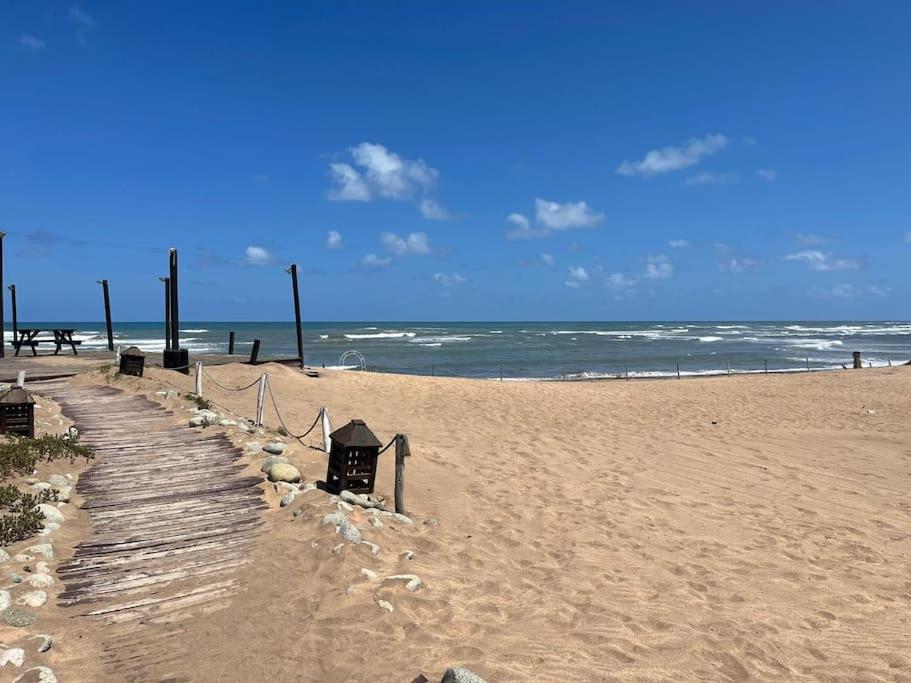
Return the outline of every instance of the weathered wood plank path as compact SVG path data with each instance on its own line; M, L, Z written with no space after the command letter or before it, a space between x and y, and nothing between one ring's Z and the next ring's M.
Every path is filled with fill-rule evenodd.
M241 451L222 436L173 425L173 412L148 399L105 386L71 387L64 380L30 387L61 404L63 413L76 422L83 442L95 448L96 463L80 477L76 486L93 525L92 537L77 546L74 557L57 570L66 587L59 599L78 615L104 624L104 665L115 680L171 680L168 664L187 653L179 638L182 622L227 606L227 599L239 589L231 574L245 562L260 523L259 510L265 508L258 477L239 477Z

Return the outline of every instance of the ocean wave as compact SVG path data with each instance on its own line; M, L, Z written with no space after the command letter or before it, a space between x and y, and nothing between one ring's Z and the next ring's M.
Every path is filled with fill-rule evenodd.
M322 333L320 336L319 334L319 339L324 340L329 338L329 335L327 334L323 335Z
M427 347L441 347L443 343L439 342L431 342L429 343L419 343L420 346Z
M413 343L421 345L436 344L455 342L465 342L473 340L471 336L455 335L451 335L449 336L437 336L419 337L408 339L409 343Z
M492 334L501 334L504 332L501 330L490 330L489 333Z
M348 339L381 339L390 338L388 339L397 338L412 338L416 336L416 332L377 332L379 333L367 334L353 334L347 333L343 336Z
M721 341L723 337L715 336L705 336L701 337L697 337L700 342L714 342Z
M821 351L831 350L843 346L844 342L840 340L824 339L818 339L813 338L809 339L795 339L779 340L779 343L784 343L791 347L809 349Z
M187 333L194 334L205 333L209 331L206 329L180 329L179 331L183 333Z

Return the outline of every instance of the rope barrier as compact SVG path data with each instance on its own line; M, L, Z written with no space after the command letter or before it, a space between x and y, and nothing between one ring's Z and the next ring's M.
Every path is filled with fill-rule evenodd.
M322 411L320 411L310 428L305 432L299 435L293 434L284 421L278 408L277 402L271 389L271 385L268 381L268 374L267 376L266 385L271 401L280 425L283 427L290 437L302 442L301 440L312 432L318 423L319 425L322 415Z
M399 436L400 435L396 434L389 443L380 450L377 454L378 455L382 454L386 450L392 445L396 442Z
M240 391L244 391L255 386L259 381L259 377L249 384L243 387L230 387L222 384L211 375L207 369L203 365L203 373L215 384L219 387L225 390L238 392Z

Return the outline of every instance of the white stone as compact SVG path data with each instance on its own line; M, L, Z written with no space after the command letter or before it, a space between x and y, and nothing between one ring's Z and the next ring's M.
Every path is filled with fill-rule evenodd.
M286 458L279 456L271 456L264 459L261 465L260 471L266 473L270 470L272 466L278 463L286 463L288 462ZM255 445L259 448L259 443Z
M17 604L33 607L41 607L47 600L47 593L40 590L36 590L27 592L21 595L16 601Z
M62 524L64 521L64 517L60 510L50 504L42 503L35 508L43 513L46 523L53 523Z
M290 505L294 501L295 497L295 493L289 492L281 498L280 503L280 507L286 507Z
M44 491L49 490L53 488L51 484L47 482L38 482L31 485L31 488L40 491Z
M49 543L42 543L26 548L24 552L40 555L49 560L53 558L53 546Z
M36 571L41 574L46 574L50 573L48 562L40 561L36 563Z
M281 455L284 451L286 447L285 444L279 441L270 441L263 447L263 451L270 454L275 455Z
M63 486L58 489L57 500L60 502L65 502L67 503L71 501L72 486Z
M484 679L467 669L459 667L452 667L447 669L440 683L487 683Z
M12 603L12 597L10 592L6 590L0 590L0 611L7 609Z
M0 562L5 562L9 560L10 556L5 549L0 548Z
M378 556L380 551L380 546L374 543L365 540L360 543L367 546L371 549L371 553L375 556Z
M359 571L363 577L369 581L373 581L378 578L378 574L375 572L367 568L363 568Z
M348 512L353 512L355 507L343 501L337 501L337 508L343 511Z
M410 550L406 550L401 553L400 552L400 557L405 560L409 561L413 559L415 555L414 551Z
M23 665L25 658L25 651L21 648L11 648L7 649L0 649L0 669L8 663L12 664L17 667L21 667Z
M37 676L37 683L58 683L58 680L54 673L49 667L40 666L28 670L14 680L13 683L21 683L22 681L29 680L33 681Z
M51 649L53 642L53 637L49 634L38 634L30 637L29 640L41 639L42 642L38 645L37 652L42 653L46 652Z
M35 588L41 589L48 588L54 584L54 580L50 574L39 573L41 574L30 574L26 580L29 585Z
M275 463L268 469L268 479L273 482L281 481L295 483L301 481L301 474L297 468L287 463Z
M368 521L373 527L378 528L383 528L384 526L382 522L376 517L370 517L369 516Z
M237 424L235 420L229 419L225 418L227 419L223 419L218 422L219 426L234 426Z
M404 581L406 589L412 592L415 592L423 588L423 582L417 575L411 574L402 574L398 575L394 575L386 577L386 581Z
M204 417L197 415L195 415L188 420L188 425L191 427L200 427L206 425L206 421Z
M14 556L13 559L16 562L22 564L30 562L34 559L33 556L28 555L21 553Z
M384 610L389 613L393 613L394 609L393 605L387 601L383 600L377 600L377 604Z
M58 488L64 486L69 486L71 482L66 476L61 475L57 474L49 475L48 482L52 487Z

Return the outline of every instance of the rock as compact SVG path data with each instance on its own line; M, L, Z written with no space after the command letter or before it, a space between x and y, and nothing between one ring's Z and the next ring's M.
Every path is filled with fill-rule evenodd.
M0 590L0 612L9 608L12 603L12 597L10 592L6 590Z
M53 577L48 574L42 573L30 575L26 581L31 586L35 588L47 588L53 585L54 581Z
M324 526L331 524L335 525L337 531L347 543L358 544L363 540L359 529L348 520L341 510L325 515L320 524Z
M373 517L368 518L368 521L373 527L378 528L383 528L384 526L382 522L375 516Z
M33 560L33 557L25 554L21 554L14 555L13 560L20 564L29 562ZM26 566L25 571L30 571Z
M232 419L226 418L222 419L218 421L218 426L236 426L236 421Z
M271 456L266 458L263 462L261 466L261 472L268 473L272 466L276 464L285 464L288 462L286 458L279 456Z
M276 492L283 495L290 493L298 494L299 490L298 485L282 481L274 483L273 487Z
M53 546L49 543L42 543L26 548L26 552L42 556L49 560L53 558Z
M378 556L380 551L380 546L374 543L364 540L360 543L367 546L371 549L371 553L375 556Z
M42 653L46 652L51 649L53 643L53 639L51 635L47 634L39 634L31 637L27 640L41 639L42 641L37 648L37 652Z
M9 560L10 556L5 549L0 548L0 562L5 562Z
M467 669L459 667L452 667L447 669L440 683L487 683L484 679Z
M71 501L72 486L63 486L59 488L57 495L57 500L60 502L65 502L67 503Z
M415 555L414 551L410 550L405 550L404 552L400 553L400 557L405 560L409 561L413 559Z
M9 626L18 627L26 627L31 625L37 620L37 616L30 612L12 607L10 607L0 612L0 619Z
M411 574L400 574L386 577L385 581L404 581L406 589L412 592L415 592L423 588L423 582L417 575Z
M368 509L372 509L385 510L384 505L365 496L357 494L347 490L343 490L339 495L340 498L348 504L355 505Z
M50 570L47 562L40 561L36 563L36 571L41 574L49 574Z
M57 474L49 475L48 481L51 486L58 488L64 486L69 486L72 482L65 476Z
M250 441L245 444L245 449L253 454L259 453L262 449L261 443L254 441Z
M394 612L394 608L392 604L387 601L383 600L377 600L377 604L384 610L389 613Z
M348 521L346 517L341 511L336 511L325 515L321 521L321 526L334 525L337 529L344 523Z
M176 390L170 389L172 390L167 390L164 395L166 399L177 399L179 396L179 392Z
M45 523L44 527L40 532L39 530L39 535L43 536L47 536L55 531L60 528L60 524L53 522Z
M354 512L354 507L345 502L341 500L337 502L337 508L343 511L348 512Z
M238 421L237 426L240 430L251 434L256 432L256 427L244 421Z
M53 488L51 484L47 482L38 482L31 485L31 488L40 491L44 491L49 490Z
M377 573L371 570L363 567L360 571L361 575L368 581L375 581L378 577Z
M41 607L47 600L47 593L40 590L26 592L16 600L16 604L32 607Z
M0 668L2 668L8 663L12 664L17 667L21 667L23 665L25 658L25 651L21 648L11 648L7 649L0 649Z
M439 522L435 518L431 517L424 520L423 525L433 528L439 527Z
M13 574L11 577L12 581L16 584L22 583L24 579L21 575L17 574Z
M280 503L280 507L286 507L290 505L294 500L297 494L290 492L281 498Z
M273 482L281 481L295 483L301 481L301 474L297 468L287 463L275 463L268 469L268 479Z
M40 666L28 670L14 680L13 683L58 683L58 680L51 668Z
M39 510L44 516L45 522L50 523L62 524L64 521L64 515L55 507L46 503L42 503L37 505L35 509Z
M284 451L286 447L284 443L277 441L270 441L263 447L263 451L270 454L275 455L281 455Z
M188 421L188 426L193 427L201 427L206 426L206 421L204 417L198 415L191 417Z
M31 484L35 484L39 482L38 478L33 477L29 477L31 478L26 479L26 483Z
M391 518L403 524L412 525L413 521L408 517L399 513L392 512L388 511L377 511L378 512L374 514L378 514L385 518Z

